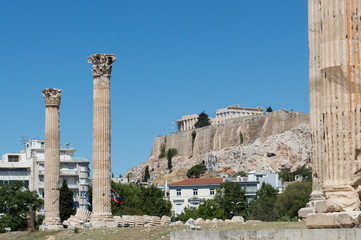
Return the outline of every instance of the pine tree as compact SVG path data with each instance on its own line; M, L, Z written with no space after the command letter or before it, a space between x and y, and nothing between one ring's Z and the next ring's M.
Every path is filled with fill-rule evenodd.
M198 121L194 124L195 128L199 128L204 127L210 125L211 125L210 119L209 118L207 114L203 111L203 112L199 114L198 119Z
M59 209L60 214L61 222L68 219L70 216L75 214L75 211L73 201L73 193L69 188L67 184L67 182L64 178L62 185L60 189Z

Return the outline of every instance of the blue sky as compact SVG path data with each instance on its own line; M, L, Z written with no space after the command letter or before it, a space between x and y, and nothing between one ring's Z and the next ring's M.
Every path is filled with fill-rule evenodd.
M22 148L20 136L39 139L44 139L45 106L41 90L48 87L63 89L63 94L60 112L61 146L68 142L77 149L76 156L91 158L92 146L92 80L91 65L87 63L87 57L95 53L108 53L116 55L111 81L112 129L112 172L123 174L132 167L148 159L155 136L172 133L177 127L171 123L187 114L196 114L204 111L213 117L217 109L237 104L246 107L271 107L275 110L283 108L309 113L308 83L307 1L293 0L265 0L253 1L239 0L217 1L211 0L89 1L0 1L0 24L1 28L0 43L1 54L0 61L1 82L0 93L0 155L9 152L17 152Z

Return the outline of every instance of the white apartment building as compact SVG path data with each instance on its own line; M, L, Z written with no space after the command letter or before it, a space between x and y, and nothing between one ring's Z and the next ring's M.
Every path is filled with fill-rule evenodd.
M3 155L0 161L0 184L8 184L14 181L24 181L29 187L29 189L37 191L40 197L44 198L44 140L30 140L25 143L25 149L18 153L8 153ZM84 193L87 193L89 189L89 177L90 173L89 166L89 162L87 158L77 158L73 156L75 151L72 147L60 148L60 186L65 178L69 188L72 189L74 202L78 204L79 208L85 209L89 208L87 202L84 198ZM40 212L43 212L43 205Z
M222 178L193 178L189 179L167 185L169 186L169 198L173 205L172 211L177 215L182 213L185 207L198 207L200 203L203 199L213 199L216 193L216 188L218 188L224 179Z
M240 184L245 191L246 200L250 201L261 187L263 182L270 184L282 194L282 183L277 173L272 173L272 171L262 172L250 171L247 177L242 177L232 178L232 176L227 175L227 177L219 178L198 178L185 180L168 185L169 191L169 199L173 205L172 210L177 215L183 212L185 207L198 207L200 203L203 199L213 199L216 193L216 190L222 182L227 181L233 182L235 184ZM168 198L167 191L167 184L161 189L165 188L166 198Z

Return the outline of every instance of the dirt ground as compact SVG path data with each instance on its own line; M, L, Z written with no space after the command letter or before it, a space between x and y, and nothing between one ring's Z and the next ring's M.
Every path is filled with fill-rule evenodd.
M29 234L26 232L13 232L0 234L0 240L79 240L111 240L115 239L140 240L147 240L170 239L170 232L177 231L191 231L189 226L159 226L157 227L120 228L104 229L77 229L77 231L71 230L49 231L39 231ZM306 228L305 223L295 222L267 222L255 223L250 222L246 223L229 223L207 224L201 225L201 231L237 230L252 230L275 229L302 229Z

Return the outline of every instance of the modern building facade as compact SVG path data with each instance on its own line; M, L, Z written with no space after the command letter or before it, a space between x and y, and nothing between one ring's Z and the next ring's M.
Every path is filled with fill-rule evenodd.
M173 206L173 210L176 215L182 213L185 207L198 207L200 203L203 199L213 199L215 194L216 194L216 190L224 180L223 178L193 178L167 185L169 186L169 198Z
M40 197L44 198L44 140L30 140L25 143L25 149L18 153L8 153L3 155L0 161L0 184L8 184L14 181L24 181L29 187L29 189L37 191ZM90 173L89 166L89 162L87 158L77 158L73 156L75 151L72 147L60 148L60 186L65 179L67 181L68 187L73 191L73 199L76 204L78 204L79 208L85 209L89 208L87 202L84 198L84 194L88 192L90 183L89 178ZM40 213L42 213L44 209L42 205Z
M263 182L267 184L270 184L282 194L282 183L277 173L272 173L272 171L262 172L250 171L247 177L241 177L233 178L229 175L221 178L201 178L189 179L170 184L168 185L169 189L169 200L171 201L173 208L173 212L177 215L183 212L185 207L198 207L200 203L203 199L213 199L220 184L225 181L229 181L235 184L240 184L245 189L247 201L250 201L261 187Z

